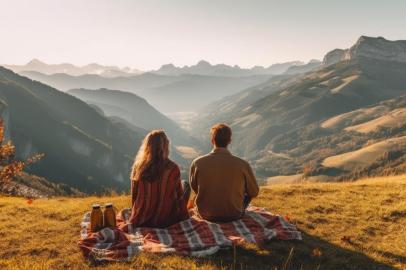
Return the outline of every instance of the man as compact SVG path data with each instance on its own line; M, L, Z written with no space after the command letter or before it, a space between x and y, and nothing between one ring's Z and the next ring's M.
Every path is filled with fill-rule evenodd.
M226 222L235 220L241 218L251 199L258 195L259 188L252 170L249 163L231 154L227 148L231 141L231 137L232 133L230 127L224 124L216 124L211 129L211 142L214 148L209 154L198 158L193 161L190 170L190 183L193 190L196 193L195 204L199 214L204 219L215 222Z

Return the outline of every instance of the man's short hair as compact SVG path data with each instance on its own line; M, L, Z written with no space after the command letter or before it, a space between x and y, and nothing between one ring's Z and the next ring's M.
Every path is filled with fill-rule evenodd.
M230 127L225 124L217 124L213 126L212 125L210 132L212 141L214 141L216 147L227 147L228 145L231 141L232 132Z

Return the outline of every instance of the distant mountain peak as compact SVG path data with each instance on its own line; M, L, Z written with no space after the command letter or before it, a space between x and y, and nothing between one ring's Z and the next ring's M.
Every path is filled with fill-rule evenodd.
M327 66L341 61L354 59L365 58L387 61L402 62L406 62L406 40L396 40L394 41L385 39L384 37L371 37L363 35L359 37L355 44L351 48L347 49L336 49L331 51L326 54L323 60L323 65Z
M33 59L26 64L27 66L40 65L46 65L45 63L36 58Z
M300 62L294 65L293 65L286 70L285 74L297 74L309 72L319 68L320 67L322 63L321 61L316 59L313 59L306 63Z
M368 36L364 35L361 35L358 39L356 43L369 42L373 42L378 40L382 41L386 41L390 42L390 40L388 40L385 38L381 36L375 37Z
M174 64L170 63L169 64L165 64L160 67L162 68L176 68Z
M197 64L197 66L201 66L208 67L212 66L209 62L204 60L200 60Z
M324 56L323 61L323 66L328 66L339 62L345 60L347 56L346 55L348 51L349 50L339 49L338 48L329 52Z
M312 59L311 60L310 59L308 63L310 64L311 63L320 63L321 61L317 59Z

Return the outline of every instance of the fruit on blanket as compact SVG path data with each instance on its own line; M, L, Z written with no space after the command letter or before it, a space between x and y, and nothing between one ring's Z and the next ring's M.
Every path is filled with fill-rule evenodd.
M104 227L108 227L112 228L116 226L116 215L114 210L113 205L112 203L107 203L106 205L105 203L104 218Z
M98 204L93 204L91 213L90 218L90 228L92 232L94 232L98 231L103 228L103 214L100 208L100 205Z

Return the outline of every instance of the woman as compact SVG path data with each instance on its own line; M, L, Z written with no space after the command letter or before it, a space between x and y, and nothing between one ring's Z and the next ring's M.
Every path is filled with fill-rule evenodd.
M132 210L129 221L133 226L140 227L156 227L163 228L188 218L187 204L189 193L188 183L181 183L179 167L172 161L168 158L169 154L169 141L164 131L160 130L154 130L147 135L144 140L135 159L131 176Z

